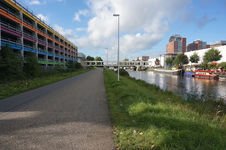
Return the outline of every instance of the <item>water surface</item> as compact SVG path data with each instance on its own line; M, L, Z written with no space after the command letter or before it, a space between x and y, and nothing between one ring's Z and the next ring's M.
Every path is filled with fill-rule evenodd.
M178 94L182 95L186 92L194 93L195 92L199 94L210 95L214 97L222 97L226 98L226 80L218 79L220 80L212 80L196 78L189 77L183 76L185 77L175 75L156 73L149 71L128 71L131 77L135 77L134 78L143 80L149 83L158 85L159 87L163 89L167 89L175 92Z

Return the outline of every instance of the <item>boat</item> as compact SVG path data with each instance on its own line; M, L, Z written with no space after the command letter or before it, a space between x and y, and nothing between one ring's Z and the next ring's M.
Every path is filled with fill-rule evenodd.
M185 71L184 76L186 76L193 77L191 76L195 73L193 72L186 72Z
M201 70L195 70L194 75L193 73L192 77L200 78L213 79L219 79L219 75L215 74L215 71Z
M153 69L154 73L163 73L168 74L179 75L180 74L180 70L173 70L159 69Z

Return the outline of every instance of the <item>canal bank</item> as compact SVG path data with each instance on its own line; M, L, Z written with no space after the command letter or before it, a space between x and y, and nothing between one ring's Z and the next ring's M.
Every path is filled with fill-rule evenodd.
M129 78L120 76L120 82L117 81L117 74L111 71L105 71L105 83L112 122L114 130L114 139L118 149L154 149L152 148L161 149L224 149L226 146L226 132L225 115L218 113L219 106L224 106L219 102L202 102L196 103L191 100L189 101L185 101L179 96L170 91L164 91L159 87L155 85L149 84L144 81L135 79L130 77Z

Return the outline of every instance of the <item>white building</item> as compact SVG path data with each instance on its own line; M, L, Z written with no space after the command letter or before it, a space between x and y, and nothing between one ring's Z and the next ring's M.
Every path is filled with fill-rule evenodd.
M203 56L205 55L205 51L206 52L210 49L212 48L206 48L208 49L197 50L195 51L185 52L185 55L189 56L188 57L189 60L191 56L196 52L197 54L200 58L200 61L196 64L201 64L203 61ZM216 61L217 63L226 62L226 46L221 46L219 47L215 47L215 49L217 49L222 53L220 53L223 57L220 59L222 60ZM188 65L191 65L191 63L190 61ZM192 64L194 64L193 62Z
M167 66L165 61L167 57L176 57L177 55L177 53L168 53L164 54L161 54L160 57L152 58L147 61L151 61L150 66L155 66L155 64L156 58L160 60L160 65L164 67L166 67ZM208 49L204 49L193 51L183 53L188 56L188 58L189 60L191 56L196 52L199 57L200 57L200 61L196 64L201 64L203 61L203 57L208 50L212 48L206 48ZM220 53L223 57L220 59L222 60L216 61L217 63L226 62L226 46L221 46L219 47L215 47L215 49L217 49L222 53ZM192 65L191 64L190 60L188 65ZM194 64L196 63L191 63Z

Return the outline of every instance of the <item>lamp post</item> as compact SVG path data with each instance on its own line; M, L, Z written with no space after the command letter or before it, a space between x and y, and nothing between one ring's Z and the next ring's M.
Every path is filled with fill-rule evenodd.
M118 17L118 61L117 59L118 67L118 82L119 80L119 14L113 14L113 16Z
M108 70L108 48L106 48L107 50L107 72Z

